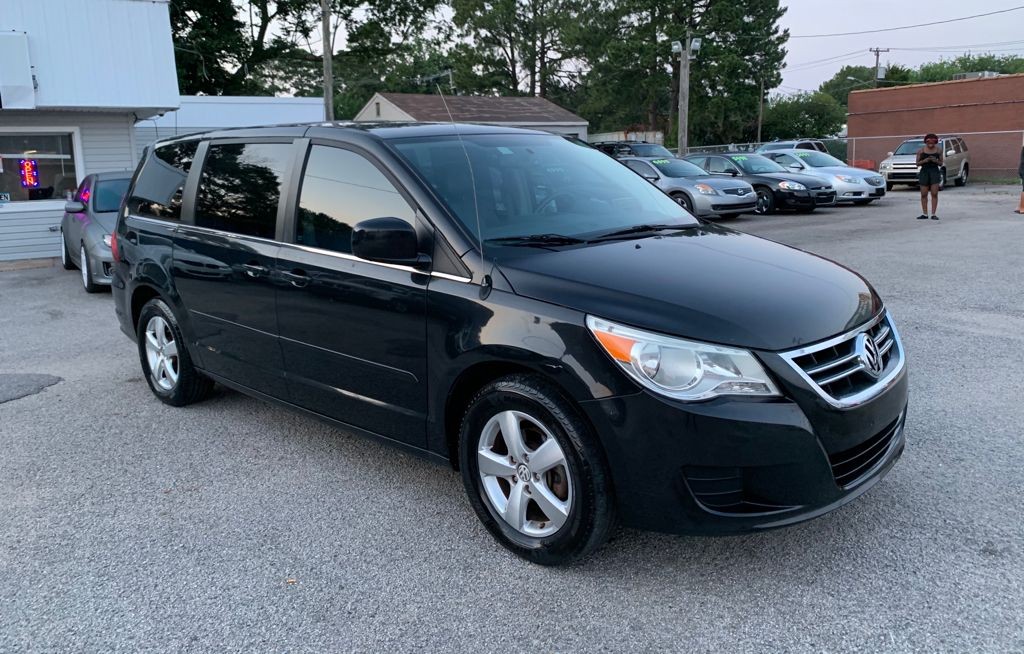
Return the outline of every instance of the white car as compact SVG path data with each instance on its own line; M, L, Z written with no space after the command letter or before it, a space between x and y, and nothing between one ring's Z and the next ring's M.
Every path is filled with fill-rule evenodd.
M836 202L866 205L884 196L886 192L885 179L874 171L849 166L840 160L828 154L812 150L798 149L787 150L763 152L762 155L771 158L784 167L792 171L821 178L830 182L836 190Z

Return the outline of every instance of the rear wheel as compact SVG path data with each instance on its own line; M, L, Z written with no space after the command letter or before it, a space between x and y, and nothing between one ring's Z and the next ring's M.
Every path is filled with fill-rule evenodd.
M775 213L775 206L774 195L770 189L763 187L758 187L755 189L756 197L756 201L754 213L760 215L769 215Z
M954 181L955 186L961 187L966 185L968 181L969 171L969 166L965 165L962 170L961 175L957 178Z
M542 565L559 565L578 559L597 549L607 540L616 521L610 477L603 454L589 430L559 393L544 380L532 375L512 375L488 384L475 396L465 414L460 431L460 465L464 484L471 504L486 528L502 545L523 558Z
M213 381L202 375L192 363L183 337L174 314L162 299L155 298L144 304L137 327L137 338L141 366L152 392L164 403L174 406L183 406L197 402L209 395L213 386Z
M82 281L84 290L88 293L95 293L102 289L92 281L92 271L87 252L84 243L80 248L80 266Z
M64 270L73 270L75 267L70 258L67 245L66 239L63 232L61 232L61 263Z

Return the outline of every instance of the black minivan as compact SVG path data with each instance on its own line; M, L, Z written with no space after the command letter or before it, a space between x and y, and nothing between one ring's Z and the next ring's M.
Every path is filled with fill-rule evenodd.
M887 472L903 450L908 388L905 353L892 319L872 287L860 275L817 256L697 220L655 187L601 152L543 132L474 125L323 124L220 131L165 140L148 150L131 183L114 237L114 297L122 330L137 342L141 365L154 395L176 407L201 400L216 382L459 468L471 503L488 530L507 548L536 563L558 564L583 556L603 543L616 524L677 533L732 534L788 525L826 513L862 494Z

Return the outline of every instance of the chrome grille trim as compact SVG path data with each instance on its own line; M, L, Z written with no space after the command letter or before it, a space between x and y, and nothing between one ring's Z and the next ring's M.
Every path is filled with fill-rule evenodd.
M834 407L844 409L855 407L870 401L895 383L905 366L905 355L898 333L888 312L884 311L875 318L855 329L822 342L779 354L821 398ZM832 394L825 387L863 371L861 362L820 379L820 374L857 360L853 354L840 354L834 359L809 365L802 365L796 360L809 355L819 355L835 348L852 347L853 340L863 332L868 332L878 347L880 357L888 357L880 377L863 388L854 390L848 394ZM877 327L877 333L871 333Z

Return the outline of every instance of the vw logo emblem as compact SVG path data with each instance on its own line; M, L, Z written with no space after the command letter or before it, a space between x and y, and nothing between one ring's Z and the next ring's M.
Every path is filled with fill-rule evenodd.
M528 467L524 464L519 464L517 467L517 474L521 482L528 482L531 476L531 472Z
M855 352L859 362L863 367L864 371L872 377L877 379L881 374L883 367L882 357L874 340L866 333L862 333L857 336L855 343Z

